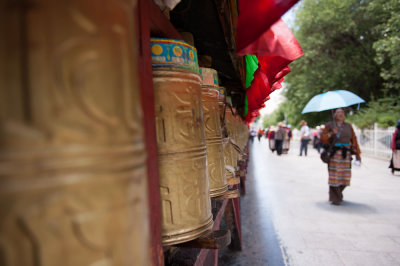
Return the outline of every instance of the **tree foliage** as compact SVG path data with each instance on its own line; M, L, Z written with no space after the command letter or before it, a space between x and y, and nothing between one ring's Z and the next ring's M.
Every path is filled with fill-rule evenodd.
M368 16L372 17L376 17L377 25L372 29L378 38L373 44L373 48L376 53L374 60L380 66L380 74L384 81L384 94L389 95L395 93L399 93L400 89L400 0L375 0L368 5L367 12Z
M366 108L361 109L358 113L353 116L349 116L348 120L356 125L361 128L371 128L374 123L378 123L379 126L384 128L396 125L396 121L400 118L400 104L398 103L398 99L391 97L385 97L377 100L373 100L368 103Z
M281 104L281 106L279 108L272 113L270 114L264 115L262 119L262 124L263 128L267 128L270 126L275 126L280 122L284 121L285 117L285 114Z
M377 105L388 104L393 107L400 101L400 0L332 0L328 1L312 0L303 0L299 5L296 15L294 33L305 53L303 57L291 64L292 72L287 76L285 94L287 99L276 112L284 112L291 123L296 124L303 119L307 120L312 127L319 124L331 118L331 111L301 115L301 111L309 100L316 94L332 90L345 89L355 93L370 103L362 106L360 114L355 116L354 123L363 122L361 117L368 118L369 124L382 119L392 123L393 116L391 110L383 108L379 109ZM374 109L382 111L376 117L371 116ZM366 110L371 108L371 112Z

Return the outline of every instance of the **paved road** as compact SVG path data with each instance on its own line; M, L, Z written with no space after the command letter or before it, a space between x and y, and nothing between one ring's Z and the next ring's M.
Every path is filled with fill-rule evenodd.
M363 164L359 169L354 168L351 186L344 191L344 203L340 206L335 206L328 203L327 166L321 162L317 152L311 148L307 157L298 157L298 147L293 147L287 155L278 156L267 148L267 142L264 138L260 144L256 139L252 146L246 186L248 192L241 200L243 241L243 251L234 253L227 251L220 252L220 265L252 265L302 265L306 266L351 265L367 266L400 265L400 174L392 175L387 167L389 162L363 157Z

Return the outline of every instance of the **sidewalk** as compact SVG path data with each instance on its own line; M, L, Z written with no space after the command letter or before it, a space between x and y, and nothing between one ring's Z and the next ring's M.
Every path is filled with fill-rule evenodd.
M352 183L344 192L344 202L340 207L328 203L327 167L319 158L319 154L311 148L307 157L298 157L299 148L293 145L288 155L277 156L268 149L267 142L264 138L260 144L256 139L252 146L246 186L248 190L246 195L241 199L242 209L242 227L251 226L251 228L243 228L244 250L239 254L232 255L242 259L231 261L231 265L302 265L307 266L316 265L375 265L400 265L400 174L392 175L386 161L363 157L363 165L358 169L353 169ZM273 255L280 252L281 259L272 259L268 255L274 249ZM265 234L264 230L273 230L275 234ZM253 210L249 214L248 209ZM259 242L258 246L253 242ZM276 237L277 241L271 240Z

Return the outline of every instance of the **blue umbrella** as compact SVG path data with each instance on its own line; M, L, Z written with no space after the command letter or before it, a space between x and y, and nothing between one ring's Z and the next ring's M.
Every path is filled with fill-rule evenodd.
M364 103L365 101L361 98L355 94L349 91L343 90L337 90L335 91L330 91L316 95L308 102L302 111L302 114L312 112L318 112L338 108L345 107L356 104Z

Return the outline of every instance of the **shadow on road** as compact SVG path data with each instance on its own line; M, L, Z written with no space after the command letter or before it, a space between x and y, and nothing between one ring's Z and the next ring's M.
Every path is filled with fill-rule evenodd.
M366 204L348 201L343 201L341 205L337 206L331 204L325 201L323 202L317 202L316 205L319 208L330 212L333 211L340 212L344 212L348 213L348 212L360 214L373 214L377 213L377 210L373 207L370 206Z

